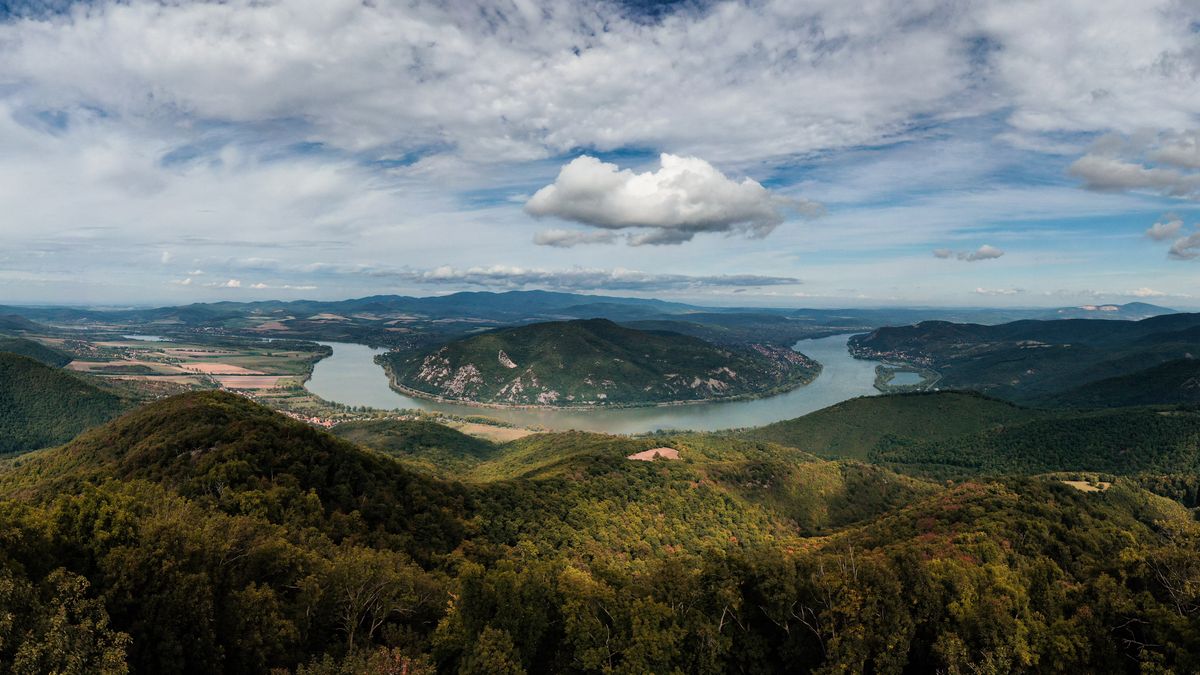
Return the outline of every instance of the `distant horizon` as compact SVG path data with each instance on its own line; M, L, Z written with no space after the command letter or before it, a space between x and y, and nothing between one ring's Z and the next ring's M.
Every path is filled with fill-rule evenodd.
M705 304L663 297L579 291L553 291L542 289L509 290L467 290L421 295L394 293L372 293L357 296L333 298L270 298L235 300L225 299L204 300L182 303L157 302L80 304L76 303L0 302L0 307L81 309L93 311L113 311L155 309L201 304L235 303L239 304L312 302L317 303L335 303L352 301L375 297L400 297L418 299L436 298L473 293L500 295L539 292L601 298L634 299L688 305L700 308L733 309L816 310L917 310L928 309L935 310L1010 311L1076 308L1083 309L1087 307L1143 305L1179 312L1200 311L1200 307L1173 306L1142 300L1119 302L1092 301L1078 304L1015 305L941 305L937 304L825 305L797 304Z

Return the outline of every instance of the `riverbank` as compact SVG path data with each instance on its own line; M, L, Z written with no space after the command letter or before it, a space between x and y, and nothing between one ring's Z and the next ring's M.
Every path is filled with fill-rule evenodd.
M724 400L700 404L623 408L599 408L562 410L495 408L483 408L451 403L442 403L402 393L391 388L388 376L374 360L383 350L352 343L322 343L334 348L333 356L319 361L306 387L321 399L354 407L376 408L381 410L416 409L466 419L476 418L492 420L518 427L560 431L575 430L615 434L641 434L662 431L713 431L766 425L780 420L795 418L851 398L879 394L873 386L875 363L852 359L846 347L848 334L799 341L792 348L822 365L819 375L809 384L773 396L739 401Z

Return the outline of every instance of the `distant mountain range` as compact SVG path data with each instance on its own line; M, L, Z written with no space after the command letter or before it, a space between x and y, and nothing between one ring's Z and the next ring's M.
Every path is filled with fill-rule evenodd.
M281 337L351 341L405 348L428 346L490 328L539 322L603 318L645 330L668 330L723 344L767 343L787 346L800 339L837 333L864 332L883 326L905 325L930 320L993 324L1022 319L1076 318L1134 319L1173 313L1171 309L1140 303L1047 309L920 308L847 309L801 309L709 307L650 299L538 291L466 292L430 297L383 295L337 301L281 301L200 303L180 306L137 309L102 309L59 307L0 307L0 332L8 318L12 330L38 330L37 322L67 325L102 324L167 332L203 329Z

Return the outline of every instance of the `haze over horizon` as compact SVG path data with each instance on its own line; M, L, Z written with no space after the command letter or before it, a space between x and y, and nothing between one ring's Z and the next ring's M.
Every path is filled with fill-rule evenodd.
M1142 301L1179 309L1200 308L1196 282L1200 253L1200 7L1191 2L879 2L863 8L832 2L572 2L561 0L407 5L338 0L196 2L21 0L0 4L0 304L138 305L536 289L669 299L707 305L1045 307Z

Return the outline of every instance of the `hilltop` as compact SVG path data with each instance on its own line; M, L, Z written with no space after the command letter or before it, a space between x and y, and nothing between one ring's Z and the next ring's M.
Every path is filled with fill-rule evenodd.
M785 391L810 381L818 373L819 365L790 349L758 345L750 348L717 347L700 339L670 332L644 331L624 327L603 319L534 324L489 332L451 342L431 350L389 353L381 358L396 385L415 395L482 404L571 406L632 405L750 397Z
M55 368L20 354L0 352L0 454L23 452L55 445L68 441L84 430L109 420L130 406L132 402L122 396L102 388L81 376Z

